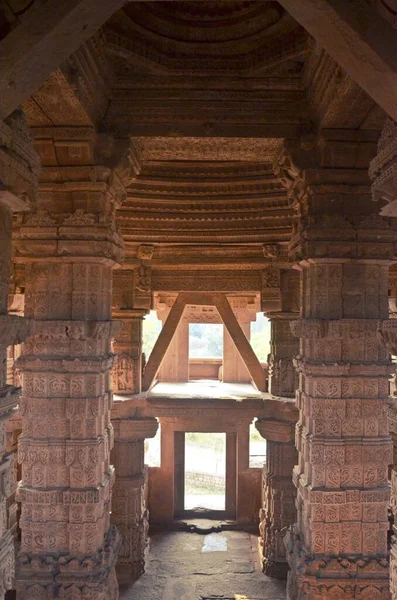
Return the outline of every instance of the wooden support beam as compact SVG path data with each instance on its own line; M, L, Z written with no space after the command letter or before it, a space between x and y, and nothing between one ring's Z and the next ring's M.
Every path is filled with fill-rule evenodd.
M162 362L182 317L186 304L186 302L183 294L179 294L168 316L156 342L151 353L145 368L142 384L143 391L148 391L152 384L160 368Z
M22 22L0 42L0 119L6 118L34 92L61 64L89 38L93 36L112 15L125 4L126 0L48 0L38 4L37 8L32 8Z
M357 0L279 0L280 4L308 31L331 56L369 96L383 108L387 114L397 121L397 35L391 24L378 13L369 3Z
M256 387L260 391L265 391L265 382L266 380L264 371L257 357L245 335L225 295L218 295L216 299L215 305L227 330L231 337L241 358L246 366Z

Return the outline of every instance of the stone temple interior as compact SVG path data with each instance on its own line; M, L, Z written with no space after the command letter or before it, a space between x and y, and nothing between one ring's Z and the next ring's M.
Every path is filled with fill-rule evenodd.
M2 600L209 600L213 598L256 600L397 600L397 542L394 525L397 509L397 395L395 381L397 343L397 0L6 0L0 4L0 594ZM190 434L221 434L225 450L224 505L199 514L186 508L187 441ZM183 585L183 568L214 573L215 558L202 558L196 541L183 548L171 532L201 515L224 525L232 563L252 551L246 570L236 567L227 587L220 570L212 576L213 587ZM223 326L223 358L189 359L189 327L194 324ZM270 348L266 361L259 359L250 342L251 325L259 312L270 321ZM143 322L153 310L162 328L148 357L143 352ZM254 430L266 443L266 461L250 467L250 432ZM160 572L172 576L174 548L182 554L180 580L159 591ZM145 466L145 447L160 435L160 463Z

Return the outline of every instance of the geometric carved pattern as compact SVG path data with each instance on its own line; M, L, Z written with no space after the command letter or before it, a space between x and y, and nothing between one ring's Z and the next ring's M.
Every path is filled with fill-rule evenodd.
M290 245L291 254L299 261L302 272L301 319L292 323L292 332L300 338L300 352L294 363L300 375L297 396L299 415L296 431L298 461L293 477L297 490L297 524L288 531L286 542L291 570L288 582L288 598L388 598L387 532L388 528L388 466L392 461L392 450L385 408L390 368L389 356L377 336L378 319L388 319L388 261L393 255L394 224L376 214L377 207L372 203L367 172L368 164L363 158L358 164L357 151L371 158L374 145L358 137L331 139L320 135L309 150L289 143L289 152L279 156L275 168L283 179L298 216L297 223ZM340 177L337 159L342 153L351 170ZM350 177L351 185L345 186ZM353 209L360 203L360 210Z

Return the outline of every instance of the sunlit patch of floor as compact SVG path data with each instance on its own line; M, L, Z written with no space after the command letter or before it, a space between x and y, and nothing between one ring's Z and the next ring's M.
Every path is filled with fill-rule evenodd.
M257 537L241 531L223 531L205 535L183 532L169 532L153 535L151 539L149 558L146 567L146 572L134 585L122 587L119 600L285 600L285 582L269 578L261 572Z

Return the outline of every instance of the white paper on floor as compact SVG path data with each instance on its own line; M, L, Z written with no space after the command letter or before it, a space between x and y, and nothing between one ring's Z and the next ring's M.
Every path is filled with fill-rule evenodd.
M214 552L227 551L227 538L221 534L215 533L211 533L213 534L206 535L204 539L204 543L202 548L202 552Z

